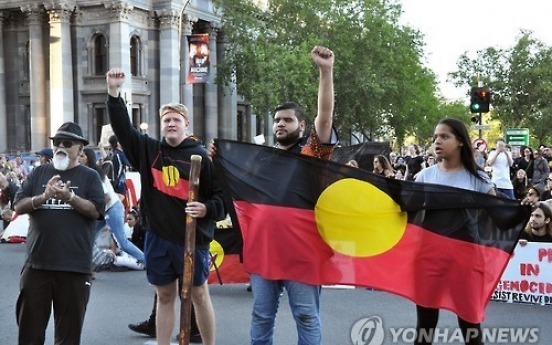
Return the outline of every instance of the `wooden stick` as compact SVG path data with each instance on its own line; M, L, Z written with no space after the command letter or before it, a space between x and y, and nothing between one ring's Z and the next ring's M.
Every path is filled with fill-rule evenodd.
M191 316L191 290L193 285L194 267L195 242L196 224L196 219L188 214L186 216L186 227L185 236L184 255L183 278L181 293L180 327L179 338L179 345L189 345L190 338ZM202 157L198 155L192 155L189 180L189 187L188 202L198 201L198 199L201 165Z

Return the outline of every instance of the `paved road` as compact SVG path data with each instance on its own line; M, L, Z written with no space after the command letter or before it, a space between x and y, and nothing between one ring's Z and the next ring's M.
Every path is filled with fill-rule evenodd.
M143 345L156 345L154 339L133 334L127 327L127 323L145 320L151 311L153 293L146 281L145 272L102 272L94 282L83 332L82 345L114 344ZM411 327L415 321L414 305L405 299L381 292L359 289L345 289L325 288L322 297L323 338L326 345L351 345L351 330L356 322L361 319L377 316L382 319L385 336L383 344L407 344L411 334L402 332L395 343L391 332L400 327ZM244 285L212 285L211 291L216 311L217 325L217 344L226 345L248 345L248 339L251 305L251 295L246 290ZM14 307L18 293L19 274L24 258L24 244L0 244L0 345L8 345L17 344L17 329L14 316ZM521 327L521 332L530 327L538 327L538 344L552 344L552 306L521 305L491 302L487 310L487 319L483 324L489 331L506 332L495 327L509 328ZM291 345L297 343L295 327L287 303L287 299L283 297L277 321L276 345ZM439 325L453 337L456 318L452 313L442 311ZM48 333L46 344L53 345L53 334L50 326ZM507 337L502 339L502 344L516 344Z

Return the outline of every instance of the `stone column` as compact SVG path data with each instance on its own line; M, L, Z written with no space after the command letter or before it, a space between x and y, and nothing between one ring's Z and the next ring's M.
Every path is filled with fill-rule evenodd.
M46 146L50 147L48 136L52 133L48 125L47 114L46 92L47 88L46 81L46 69L45 62L46 60L43 48L44 32L43 34L44 11L42 7L37 4L28 4L21 7L21 11L26 13L29 23L30 77L30 106L31 150L39 150Z
M49 46L50 74L50 130L53 134L64 122L71 121L75 122L75 117L73 81L73 69L71 45L70 21L75 7L74 3L66 2L60 2L56 3L46 3L45 6L49 17L50 29Z
M211 23L209 30L210 60L210 71L208 83L205 84L205 136L204 140L206 144L218 136L218 87L215 80L217 59L217 34L220 26L215 23Z
M160 45L159 49L160 67L160 104L162 104L180 101L180 91L179 84L180 80L179 65L179 31L180 13L173 10L161 10L156 12L160 20Z
M218 138L237 140L237 91L234 77L229 85L218 85L219 92L218 93ZM217 60L219 64L224 62L224 55L227 43L225 42L224 32L218 32L217 41L218 41L217 48Z
M132 116L132 76L130 68L130 33L128 21L129 15L134 7L125 2L117 2L116 1L103 3L108 12L108 18L110 19L109 46L108 48L109 56L108 68L119 67L125 72L126 80L120 91L126 102L129 116Z
M4 53L3 27L4 19L4 13L0 11L0 133L4 134L4 135L0 135L0 151L2 152L8 150L7 143L7 135L4 133L7 133L7 113L5 91L6 93L6 81Z
M194 120L193 109L194 111L193 102L193 85L187 83L189 68L189 47L187 38L192 32L193 25L198 19L185 14L184 13L182 20L180 38L180 103L184 104L188 109L190 116L190 134L193 134L193 124Z
M94 118L94 112L93 103L87 103L86 106L86 113L85 117L86 121L86 128L88 128L88 131L84 131L85 124L81 122L81 126L83 129L85 135L92 145L96 145L97 143L93 133L95 128ZM95 134L99 137L99 132ZM87 133L89 134L87 136L86 133Z

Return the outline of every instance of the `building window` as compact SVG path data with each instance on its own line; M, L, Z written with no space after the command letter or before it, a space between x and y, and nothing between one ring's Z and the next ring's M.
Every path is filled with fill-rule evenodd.
M132 76L137 76L142 74L141 71L141 44L140 40L138 36L134 35L130 41L130 67Z
M94 40L94 75L103 75L107 73L108 60L107 51L107 42L105 36L101 35L97 35Z

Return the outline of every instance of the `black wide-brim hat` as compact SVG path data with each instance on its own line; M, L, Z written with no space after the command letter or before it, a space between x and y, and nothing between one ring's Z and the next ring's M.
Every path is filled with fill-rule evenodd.
M61 125L54 136L49 139L68 139L75 140L83 142L85 146L89 144L88 140L84 138L83 133L81 128L78 124L71 122L67 122Z

